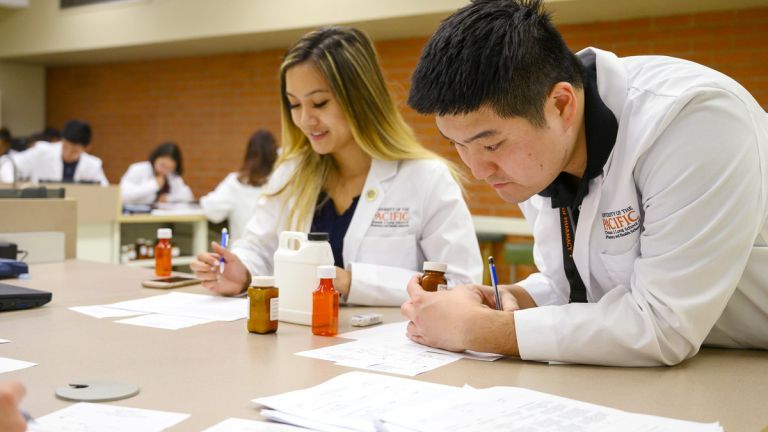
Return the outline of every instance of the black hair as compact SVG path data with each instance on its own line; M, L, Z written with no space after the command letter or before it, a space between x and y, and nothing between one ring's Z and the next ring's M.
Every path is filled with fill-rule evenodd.
M568 82L577 88L583 88L583 67L552 23L550 15L544 9L542 0L475 0L444 20L425 46L413 75L408 104L419 113L445 115L467 114L487 105L502 117L521 117L540 127L546 125L543 109L546 98L557 82Z
M7 127L4 127L0 128L0 141L11 142L12 138L12 136L10 131Z
M91 126L86 122L78 120L70 120L65 124L61 134L63 139L71 143L80 145L84 147L90 144L91 138Z
M259 129L250 137L242 165L238 177L241 182L254 186L259 186L264 184L267 180L273 168L277 158L277 147L275 138L272 133L265 129Z
M11 149L15 151L20 152L28 149L29 147L25 138L17 137L11 140L10 150Z
M167 141L158 146L149 156L149 160L154 170L154 161L160 157L171 157L176 163L175 173L181 176L183 173L182 157L180 147L175 142Z
M41 133L41 135L45 137L45 141L52 142L56 142L60 140L61 139L61 135L59 131L55 128L50 126L47 126Z

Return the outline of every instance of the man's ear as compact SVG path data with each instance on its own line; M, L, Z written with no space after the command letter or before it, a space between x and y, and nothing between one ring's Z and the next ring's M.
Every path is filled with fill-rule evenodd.
M553 86L547 99L547 108L551 107L552 113L561 124L566 128L571 128L578 119L579 107L581 103L577 95L577 91L570 82L558 82Z

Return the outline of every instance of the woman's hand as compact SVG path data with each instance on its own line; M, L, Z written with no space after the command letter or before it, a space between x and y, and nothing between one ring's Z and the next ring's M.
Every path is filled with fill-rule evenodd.
M195 272L195 276L202 281L202 285L212 292L227 296L239 295L250 285L251 279L250 273L240 259L230 251L224 248L216 242L212 242L212 248L215 252L205 252L198 254L196 258L190 265L191 269ZM221 272L221 267L220 260L222 256L224 259L224 268Z

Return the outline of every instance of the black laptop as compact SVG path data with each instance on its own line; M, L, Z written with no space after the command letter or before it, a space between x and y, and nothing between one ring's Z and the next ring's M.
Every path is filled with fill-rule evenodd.
M32 308L41 306L51 301L52 297L52 293L39 290L21 287L0 283L0 311L6 311Z

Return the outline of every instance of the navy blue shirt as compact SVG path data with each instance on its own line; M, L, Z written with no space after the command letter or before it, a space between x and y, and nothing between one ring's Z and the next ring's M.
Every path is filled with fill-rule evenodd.
M63 162L62 160L63 165L62 178L62 182L69 183L74 182L74 176L77 166L79 162L79 159L73 162Z
M337 213L334 202L325 192L321 192L319 196L311 227L311 232L325 232L329 234L329 239L334 257L334 263L336 267L344 268L343 255L343 241L355 211L360 196L355 197L349 207L341 214Z

